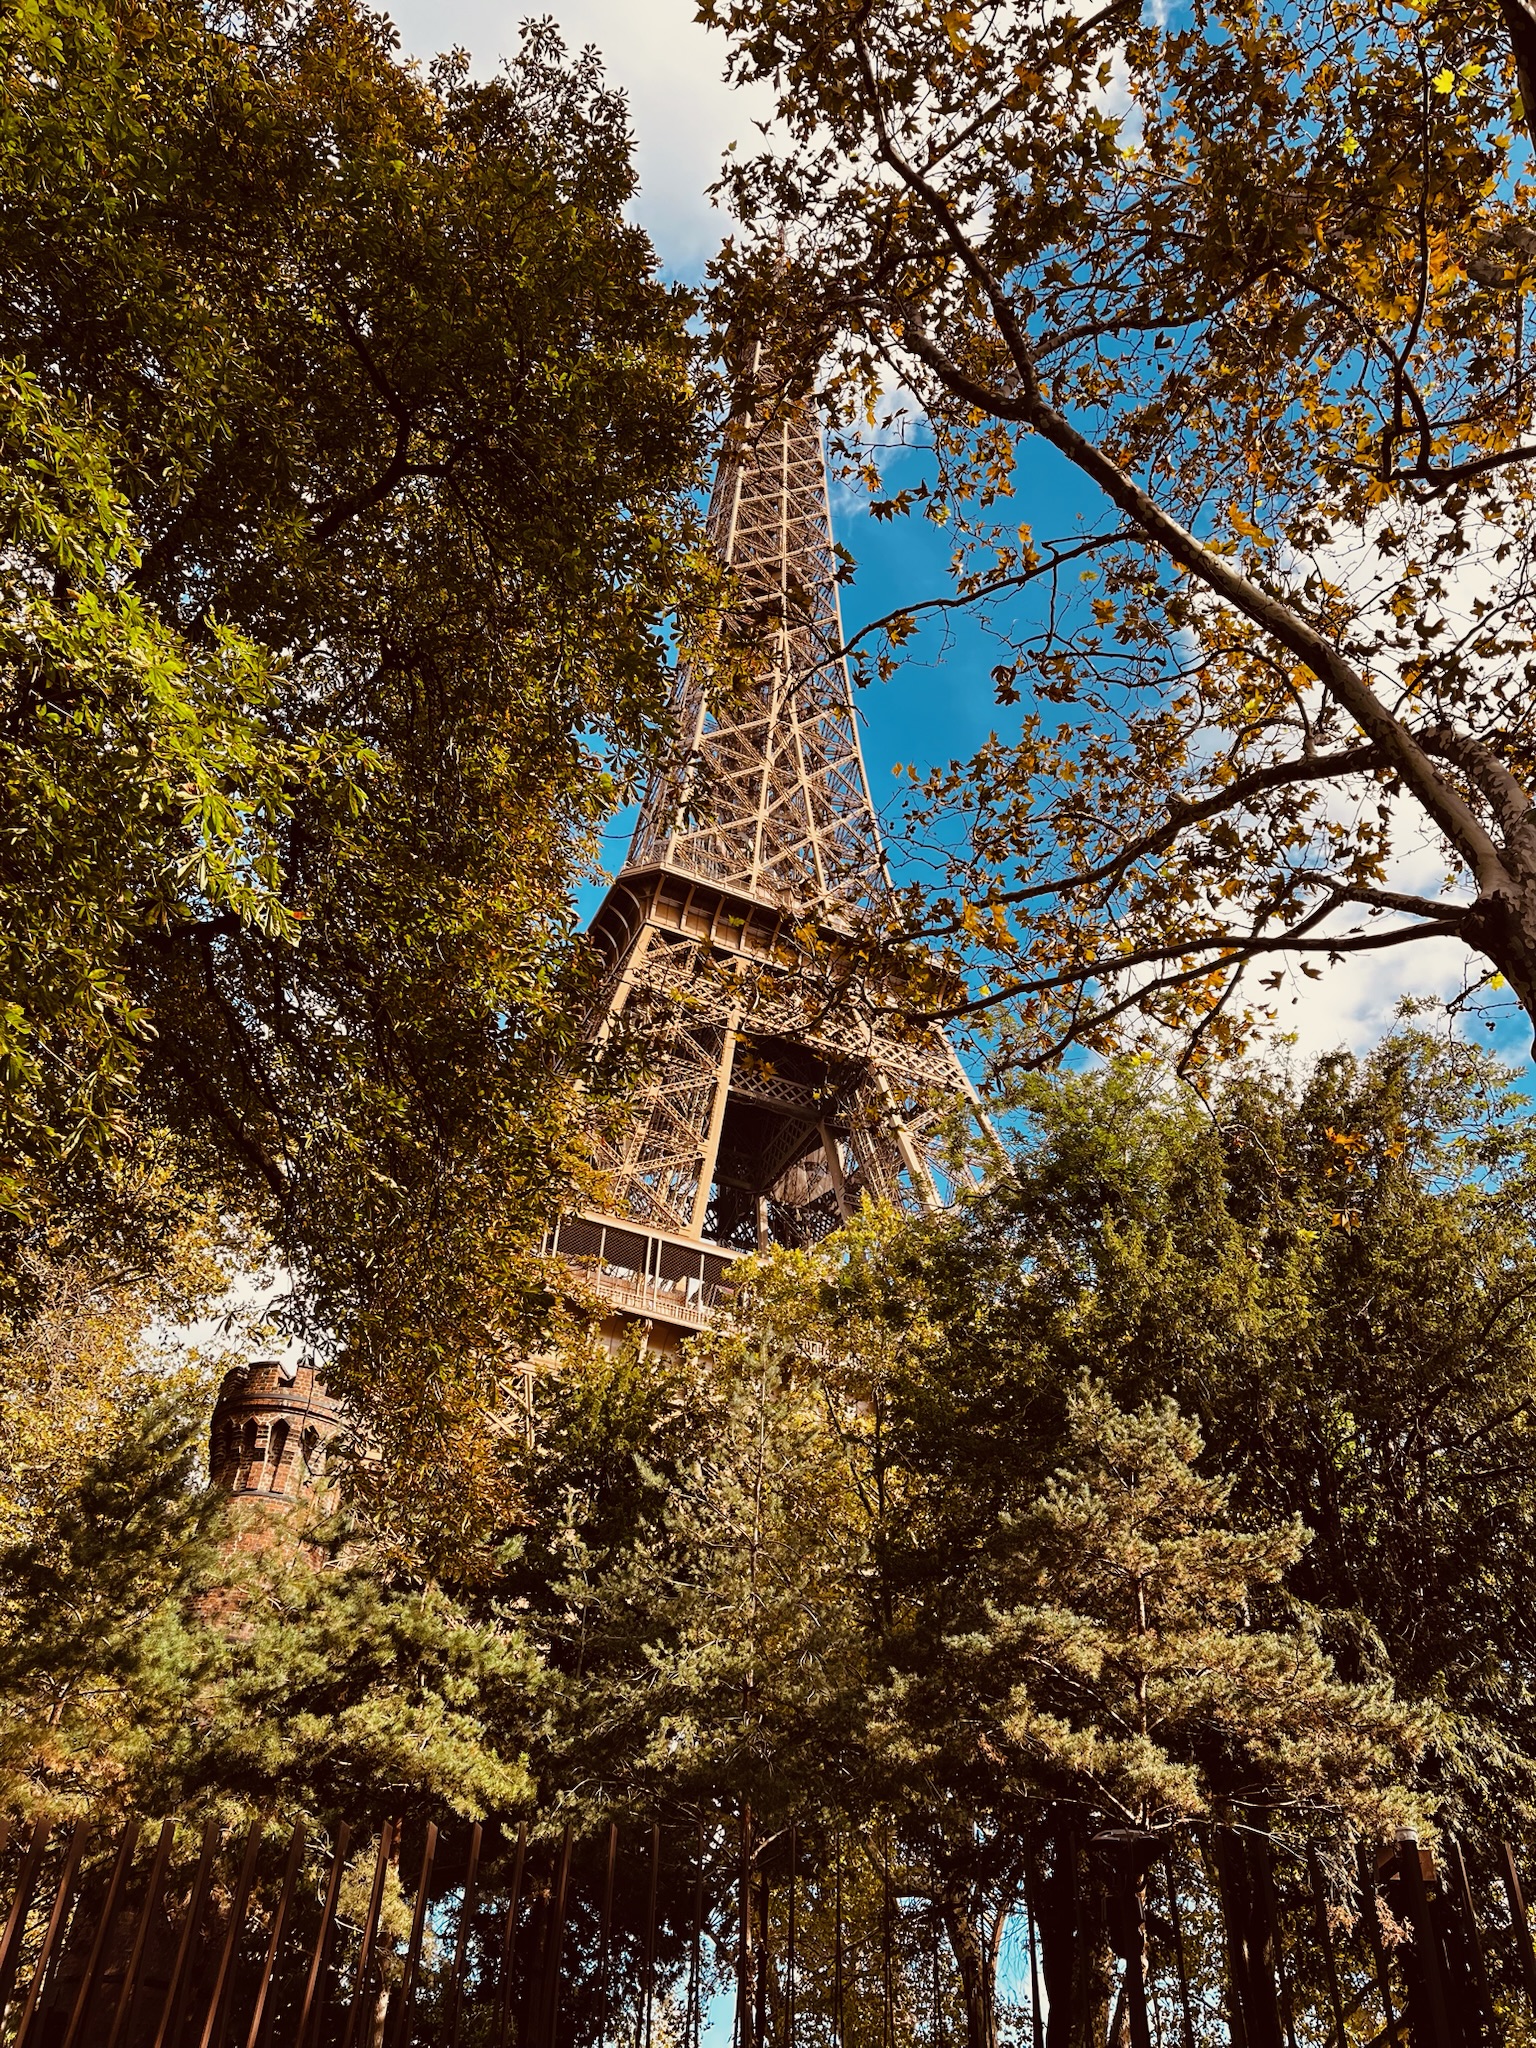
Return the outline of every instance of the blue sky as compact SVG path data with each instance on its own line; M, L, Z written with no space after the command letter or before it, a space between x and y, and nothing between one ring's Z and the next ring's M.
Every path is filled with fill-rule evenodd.
M695 23L690 0L462 0L381 0L397 24L406 53L425 58L448 46L467 49L477 72L490 73L516 47L518 22L530 13L553 14L574 46L594 42L631 103L640 183L633 216L647 228L669 275L696 281L728 224L705 196L728 142L752 145L752 121L769 118L771 106L764 96L736 93L722 81L723 43ZM892 763L929 764L969 755L992 727L1007 719L994 705L988 671L997 657L985 635L950 616L948 627L930 627L907 646L899 674L860 693L866 755L875 802L884 809L895 794ZM1387 1029L1401 992L1449 994L1460 985L1463 955L1448 941L1349 962L1316 986L1297 977L1282 993L1282 1027L1294 1030L1302 1052L1369 1045ZM852 493L839 489L833 501L838 538L858 560L857 578L842 600L847 631L906 601L944 589L947 545L942 534L916 521L873 523ZM1046 450L1022 476L1016 514L1041 538L1070 532L1080 512L1094 510L1090 488ZM1523 1064L1528 1044L1523 1024L1514 1017L1499 1035L1501 1048ZM621 859L626 831L615 834L613 861Z

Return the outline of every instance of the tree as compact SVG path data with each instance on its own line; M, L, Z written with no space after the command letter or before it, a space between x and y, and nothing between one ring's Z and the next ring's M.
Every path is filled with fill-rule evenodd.
M1314 1623L1277 1595L1307 1544L1300 1525L1235 1517L1228 1483L1196 1470L1200 1433L1165 1404L1126 1414L1091 1384L1064 1401L1059 1330L1013 1347L1001 1371L974 1372L996 1269L962 1302L946 1294L953 1227L870 1213L813 1253L774 1255L747 1278L735 1329L701 1339L691 1362L658 1374L647 1428L637 1421L630 1373L593 1357L584 1393L542 1429L535 1465L588 1477L565 1496L560 1569L545 1592L567 1621L569 1706L549 1777L599 1801L738 1820L756 1860L770 1866L791 1820L821 1846L822 1883L841 1837L849 1863L847 1940L901 1975L913 1966L891 1924L903 1906L940 1917L956 1962L968 2041L980 2048L997 2039L997 1949L1032 1866L1060 1877L1105 1826L1171 1832L1237 1815L1275 1835L1358 1825L1376 1833L1414 1809L1403 1791L1425 1732L1379 1672L1353 1684L1334 1675ZM1056 2041L1072 2040L1106 1981L1106 1924L1068 1909L1084 1891L1067 1876L1040 1894ZM619 1543L611 1507L623 1456L600 1479L591 1452L618 1437L651 1490Z
M898 646L926 611L970 607L1005 641L991 678L1003 703L1025 702L1020 732L930 776L917 822L958 806L971 831L938 892L908 891L897 932L944 940L971 979L948 1006L974 1018L1004 1012L1004 1063L1047 1064L1074 1041L1104 1048L1149 1025L1187 1032L1192 1053L1240 1044L1265 1012L1246 970L1299 966L1451 936L1536 1019L1536 697L1530 576L1533 477L1523 311L1536 280L1529 175L1511 125L1508 29L1521 30L1523 8L1204 5L1170 16L1117 3L1086 10L923 0L700 0L700 16L729 34L731 76L774 84L783 145L729 166L724 185L746 230L720 269L721 318L773 326L785 384L824 380L831 418L857 435L877 518L920 512L955 536L953 587L879 623ZM931 438L922 480L883 484L870 433L892 384L912 394ZM1054 534L1014 522L1010 500L1076 475L1103 515ZM1424 833L1449 876L1419 887L1397 860Z
M1089 2032L1088 2012L1103 1996L1095 1927L1084 1927L1081 1854L1097 1823L1152 1838L1197 1819L1219 1819L1228 1912L1246 1910L1247 1858L1232 1854L1234 1818L1258 1835L1305 1841L1312 1826L1356 1826L1367 1840L1384 1840L1415 1811L1400 1786L1428 1732L1384 1687L1341 1685L1310 1627L1256 1628L1251 1617L1306 1551L1302 1526L1237 1527L1230 1511L1232 1482L1200 1475L1201 1434L1167 1401L1127 1415L1088 1381L1069 1395L1062 1472L1012 1524L996 1605L962 1649L976 1660L984 1697L1002 1702L992 1739L1018 1778L1057 1795L1041 1847L1053 1868L1035 1881L1052 2044L1103 2037L1103 2024ZM967 1987L974 2041L992 2004Z
M1452 1823L1477 1828L1527 1807L1536 1789L1530 1555L1536 1499L1529 1484L1533 1384L1531 1131L1528 1111L1495 1063L1467 1048L1408 1031L1363 1061L1337 1055L1296 1076L1250 1069L1202 1103L1159 1092L1140 1065L1028 1087L1016 1167L925 1258L926 1282L953 1337L954 1413L1006 1454L991 1422L1011 1380L1048 1388L1041 1353L1061 1381L1089 1369L1127 1406L1169 1393L1199 1425L1243 1521L1301 1519L1312 1539L1287 1578L1288 1592L1317 1614L1324 1641L1347 1679L1390 1678L1401 1697L1428 1705L1441 1728L1424 1769ZM1030 1426L1056 1428L1057 1402L1044 1392Z
M10 729L4 757L7 835L3 886L12 912L0 932L7 998L0 1024L4 1077L0 1205L13 1212L35 1204L27 1166L56 1169L74 1153L113 1150L150 1018L124 958L127 935L189 918L195 908L287 938L295 928L280 887L276 837L295 780L324 768L314 747L264 730L277 693L261 648L221 625L194 646L164 624L124 581L137 555L126 503L113 483L107 448L80 407L51 397L27 372L0 371L0 488L4 526L3 672L9 681Z
M687 295L659 283L646 237L620 217L634 184L625 111L590 54L569 60L550 26L532 27L501 77L475 84L459 59L422 72L397 60L388 23L348 0L222 8L35 0L0 24L0 321L9 459L3 747L30 836L5 855L6 962L39 970L7 985L7 1136L13 1207L33 1219L119 1144L128 1107L197 1140L233 1202L261 1215L297 1280L294 1308L338 1348L332 1383L370 1413L383 1449L422 1469L469 1454L462 1419L492 1384L552 1193L582 1168L569 1132L582 1063L570 886L593 858L593 831L659 741L667 686L663 622L687 625L707 587L688 505L702 432Z

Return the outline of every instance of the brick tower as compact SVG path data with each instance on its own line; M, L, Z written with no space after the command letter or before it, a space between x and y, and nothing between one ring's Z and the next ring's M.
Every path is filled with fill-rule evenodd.
M757 652L750 683L722 692L700 668L680 672L675 699L679 749L648 790L626 859L591 926L607 970L587 1026L593 1039L633 1033L646 1073L625 1128L599 1150L606 1185L602 1206L562 1220L548 1242L623 1320L646 1319L662 1343L704 1326L731 1261L766 1245L810 1246L853 1213L866 1193L917 1209L940 1205L946 1190L935 1143L952 1109L975 1096L943 1031L909 1023L913 991L887 969L856 975L855 918L891 888L861 752L842 638L822 436L808 414L792 411L765 424L740 420L719 465L707 520L710 540L737 580L742 630Z
M344 1426L343 1412L327 1393L313 1364L263 1359L226 1373L211 1420L209 1468L211 1481L233 1495L271 1501L306 1498L324 1485L323 1474L328 1447Z

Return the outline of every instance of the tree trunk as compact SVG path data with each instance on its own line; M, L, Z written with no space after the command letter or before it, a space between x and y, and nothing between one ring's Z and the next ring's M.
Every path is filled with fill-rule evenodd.
M1107 2038L1115 1971L1108 1941L1102 1890L1089 1869L1084 1848L1071 1815L1053 1824L1042 1840L1034 1887L1048 2015L1045 2048L1100 2048Z
M1273 1909L1273 1889L1267 1841L1226 1828L1215 1830L1213 1843L1220 1907L1227 1940L1231 1986L1231 2026L1234 2042L1243 2042L1246 2048L1282 2048L1280 2005L1276 1969L1276 1934Z
M941 1893L941 1908L950 1945L958 1968L965 2021L967 2048L997 2048L994 1964L987 1944L983 1941L974 1916L968 1890L963 1892L957 1880L945 1881Z

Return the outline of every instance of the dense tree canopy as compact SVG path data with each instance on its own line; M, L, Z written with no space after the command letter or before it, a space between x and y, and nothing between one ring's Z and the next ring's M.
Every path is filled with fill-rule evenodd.
M774 1255L739 1303L738 1329L703 1341L689 1360L576 1354L546 1393L522 1470L530 1537L509 1575L564 1700L534 1756L547 1782L573 1788L578 1810L715 1811L722 1796L742 1802L769 1838L792 1819L858 1840L877 1919L882 1856L901 1896L943 1915L973 2044L991 2039L996 1941L1025 1881L1035 1884L1054 2004L1081 2013L1108 1994L1083 1961L1103 1953L1103 1923L1073 1917L1088 1837L1130 1823L1187 1840L1191 1823L1238 1811L1293 1846L1348 1821L1377 1838L1414 1810L1480 1832L1536 1805L1536 1663L1530 1434L1536 1401L1529 1117L1497 1068L1468 1049L1408 1033L1363 1062L1336 1056L1305 1072L1242 1070L1205 1105L1138 1062L1028 1085L1019 1150L986 1192L946 1216L906 1223L872 1213L813 1253ZM1238 1859L1221 1880L1239 1898L1262 1878Z
M659 736L667 678L663 624L682 623L705 586L687 495L702 443L686 295L660 284L645 235L620 217L633 183L625 110L590 54L570 60L550 28L531 29L500 77L477 84L451 59L424 73L397 60L388 24L356 4L125 7L38 0L0 23L0 331L6 458L4 741L9 813L3 876L6 1188L13 1212L34 1217L124 1150L129 1112L193 1136L235 1201L260 1213L300 1281L300 1304L342 1349L333 1376L381 1416L443 1413L454 1373L485 1379L510 1310L508 1277L566 1171L575 1058L571 891L599 822Z
M1526 328L1536 272L1528 142L1511 107L1510 6L1201 5L1173 10L920 0L703 0L699 14L729 33L733 76L772 82L784 136L758 156L733 159L725 185L746 229L721 268L722 316L779 322L779 361L809 385L829 373L828 410L859 435L877 517L920 511L954 537L954 585L904 607L886 626L898 645L931 606L968 605L1002 637L992 683L1021 725L929 779L920 824L957 811L967 834L946 888L908 898L905 928L945 938L972 968L971 1010L1004 1009L1013 1059L1049 1062L1074 1038L1103 1046L1152 1019L1218 1042L1241 1040L1267 1000L1245 968L1286 969L1438 935L1464 943L1473 979L1501 976L1536 1021L1536 870L1533 860L1532 442ZM893 384L914 399L933 459L882 478L877 432ZM1091 516L1072 528L1040 508L1072 474Z
M1060 2040L1102 2038L1114 1985L1102 1895L1083 1876L1099 1829L1127 1825L1216 1860L1224 1900L1241 1915L1274 1879L1240 1843L1289 1845L1351 1827L1376 1840L1410 1817L1481 1835L1536 1811L1536 1530L1531 1121L1496 1066L1463 1047L1404 1033L1364 1062L1336 1056L1303 1073L1242 1069L1205 1104L1135 1061L1024 1088L1017 1150L987 1188L944 1216L907 1220L872 1210L811 1253L776 1253L751 1272L731 1320L680 1355L574 1337L539 1383L537 1430L505 1441L508 1509L472 1573L349 1522L253 1523L232 1551L229 1517L191 1481L200 1396L167 1381L122 1290L45 1263L25 1327L0 1356L0 1446L13 1505L0 1535L0 1757L11 1802L254 1805L269 1793L296 1811L554 1813L583 1839L582 1896L601 1883L600 1844L614 1815L630 1840L664 1816L663 1963L685 1960L696 1823L709 1827L713 1925L730 1935L738 1821L767 1870L792 1819L823 1873L841 1857L846 1932L869 1987L894 1898L949 1941L956 2021L976 2048L998 2037L998 1945L1028 1889ZM209 1259L250 1256L209 1221L181 1250L189 1290ZM629 1890L614 1939L642 1939L645 1889ZM807 1978L807 2013L832 1996Z

